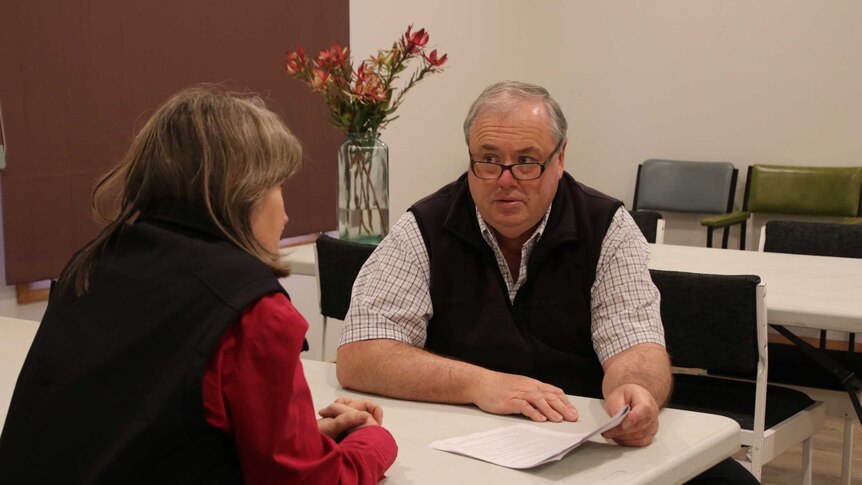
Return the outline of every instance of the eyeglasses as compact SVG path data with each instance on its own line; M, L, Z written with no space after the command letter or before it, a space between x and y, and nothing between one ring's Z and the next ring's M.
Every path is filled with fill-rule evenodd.
M537 179L541 177L545 169L546 164L550 162L562 146L563 139L561 139L547 159L543 162L525 162L507 165L489 161L483 161L473 160L471 155L470 164L472 173L479 179L488 180L496 180L501 176L505 170L509 170L512 175L515 179L524 181Z

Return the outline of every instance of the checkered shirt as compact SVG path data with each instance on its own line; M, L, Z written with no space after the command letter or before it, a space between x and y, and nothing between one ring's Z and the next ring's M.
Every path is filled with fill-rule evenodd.
M369 339L392 339L420 347L425 346L427 325L434 314L429 288L430 264L428 253L414 216L409 210L399 220L364 265L355 282L340 344ZM591 331L594 350L602 363L615 354L641 343L656 343L664 345L664 335L659 310L660 296L648 273L649 247L638 227L625 209L621 207L614 216L602 244L594 283L591 289ZM492 249L508 288L511 302L527 277L529 256L545 228L550 207L535 232L523 246L518 279L514 281L494 235L477 211L482 236Z

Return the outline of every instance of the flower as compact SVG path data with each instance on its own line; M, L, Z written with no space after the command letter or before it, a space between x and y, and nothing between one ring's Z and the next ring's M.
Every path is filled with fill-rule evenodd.
M303 82L313 90L323 96L329 109L333 126L348 133L376 133L396 118L395 112L404 100L404 95L416 84L430 74L441 72L448 58L446 54L438 55L437 48L426 54L426 50L430 37L424 28L414 32L411 24L404 34L388 49L379 51L362 62L355 69L351 61L349 48L335 44L323 50L314 59L307 57L300 46L286 54L285 70L288 75ZM395 86L396 81L414 58L420 59L421 63L399 91Z

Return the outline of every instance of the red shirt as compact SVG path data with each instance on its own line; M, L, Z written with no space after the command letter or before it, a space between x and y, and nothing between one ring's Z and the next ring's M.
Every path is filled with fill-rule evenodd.
M204 376L203 397L207 423L233 435L246 483L317 483L324 484L347 483L376 483L393 462L397 453L397 447L390 433L381 426L369 426L356 430L338 443L319 431L316 414L299 357L305 333L308 329L308 323L282 293L267 295L243 311L240 321L225 332Z

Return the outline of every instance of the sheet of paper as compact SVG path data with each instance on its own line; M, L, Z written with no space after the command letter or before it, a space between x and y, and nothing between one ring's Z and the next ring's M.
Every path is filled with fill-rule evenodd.
M621 422L629 411L628 405L600 427L585 433L570 433L560 432L525 424L519 424L433 442L428 447L435 449L455 453L511 468L522 469L534 467L547 462L559 460L569 452L591 437L614 427Z

